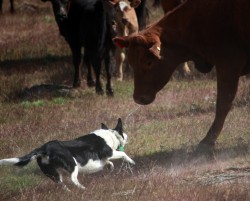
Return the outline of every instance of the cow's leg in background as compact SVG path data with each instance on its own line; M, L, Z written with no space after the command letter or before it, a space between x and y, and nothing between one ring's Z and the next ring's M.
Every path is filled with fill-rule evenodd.
M190 70L187 62L183 62L185 63L181 63L177 68L177 70L179 74L181 77L185 77L189 75L190 75L191 70L190 72Z
M10 4L10 12L13 13L15 12L14 5L14 0L9 0ZM2 10L3 0L0 0L0 13L2 13Z
M92 68L88 54L88 53L85 52L84 55L83 60L84 58L84 62L87 68L87 83L88 87L93 87L95 86L95 82L92 76Z
M71 49L72 53L73 62L75 73L74 71L74 76L73 87L75 88L80 87L81 83L80 65L81 63L81 46L75 45L70 44Z
M107 81L106 86L106 94L109 96L113 96L114 94L111 84L111 74L110 70L111 72L110 63L110 51L105 51L104 59L106 60L104 60L105 64L106 76Z
M100 81L100 76L101 68L102 60L100 56L101 55L95 56L93 54L89 54L92 56L90 58L92 66L93 66L95 72L96 80L96 86L95 84L96 93L102 95L104 94L102 87L101 80Z
M139 30L141 30L146 27L148 15L146 5L146 1L148 0L141 0L141 2L138 7L135 8L136 13L138 21L139 26Z
M116 63L118 70L117 68L118 72L118 80L121 81L123 80L123 64L125 60L125 53L120 48L116 48L115 55Z
M10 0L10 12L13 13L15 12L14 7L14 0Z

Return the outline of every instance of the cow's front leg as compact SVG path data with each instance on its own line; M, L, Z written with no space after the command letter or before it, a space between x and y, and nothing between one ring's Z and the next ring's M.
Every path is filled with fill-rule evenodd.
M215 145L215 142L219 135L223 127L224 122L227 115L231 107L237 91L238 83L240 74L241 73L236 71L238 70L231 70L235 68L229 65L228 65L226 69L225 66L218 66L217 69L217 93L216 112L214 121L207 134L204 139L200 142L196 151L196 153L213 153L213 149ZM240 69L240 67L237 68Z
M102 87L100 75L101 71L101 59L99 55L97 57L93 57L92 60L92 64L95 72L96 78L96 87L95 85L96 92L97 94L102 95L104 94Z
M89 55L87 50L85 50L83 59L84 59L85 64L87 68L87 83L88 87L93 87L95 86L95 82L93 78L92 77L92 67L90 61Z
M74 76L73 87L75 88L80 87L81 83L81 76L80 78L81 74L80 71L81 55L81 47L79 46L74 45L70 45L72 53L73 62L75 73L74 71Z
M122 81L123 79L123 64L125 60L125 54L121 49L117 48L116 47L115 56L117 69L118 73L118 77L117 79L118 81Z
M10 0L10 12L13 13L15 12L14 5L14 0Z
M111 79L110 64L110 58L109 51L106 50L105 57L105 63L106 77L107 81L106 86L106 94L109 96L113 96L114 94L111 83Z

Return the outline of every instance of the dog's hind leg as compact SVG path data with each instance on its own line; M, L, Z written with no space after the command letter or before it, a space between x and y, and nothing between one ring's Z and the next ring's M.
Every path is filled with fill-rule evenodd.
M71 174L71 179L74 184L78 187L82 189L85 189L85 187L79 183L78 179L77 178L79 170L77 165L76 165L74 170Z
M37 162L42 172L48 177L56 183L57 183L63 186L64 189L69 191L69 190L65 184L63 183L62 179L62 175L58 173L58 172L52 165L48 164L46 164L42 163L42 159L41 158L37 158Z

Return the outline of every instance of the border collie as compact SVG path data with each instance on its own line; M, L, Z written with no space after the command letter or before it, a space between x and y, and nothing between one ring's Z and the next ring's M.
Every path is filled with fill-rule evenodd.
M62 175L60 170L65 170L70 173L72 182L78 187L82 189L86 188L80 184L77 178L79 172L86 174L94 173L102 170L107 163L113 171L114 165L110 160L117 159L124 159L127 163L136 164L124 151L124 146L127 140L127 135L123 131L121 119L119 117L116 127L113 129L109 129L105 124L101 123L101 129L95 131L91 133L70 141L57 141L59 140L50 141L26 155L22 157L4 159L0 160L0 165L8 165L12 164L18 166L25 166L32 160L36 159L38 165L43 173L55 182L63 185L64 188L68 190L65 184L63 184Z

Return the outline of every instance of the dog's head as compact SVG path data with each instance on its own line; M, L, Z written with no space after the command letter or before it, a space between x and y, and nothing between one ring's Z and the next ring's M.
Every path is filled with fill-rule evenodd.
M127 142L128 136L127 138L127 134L123 132L123 127L121 118L119 118L116 126L114 129L110 129L103 123L101 124L101 128L105 130L109 130L114 131L114 132L116 136L120 142L120 145L124 147L124 146Z

